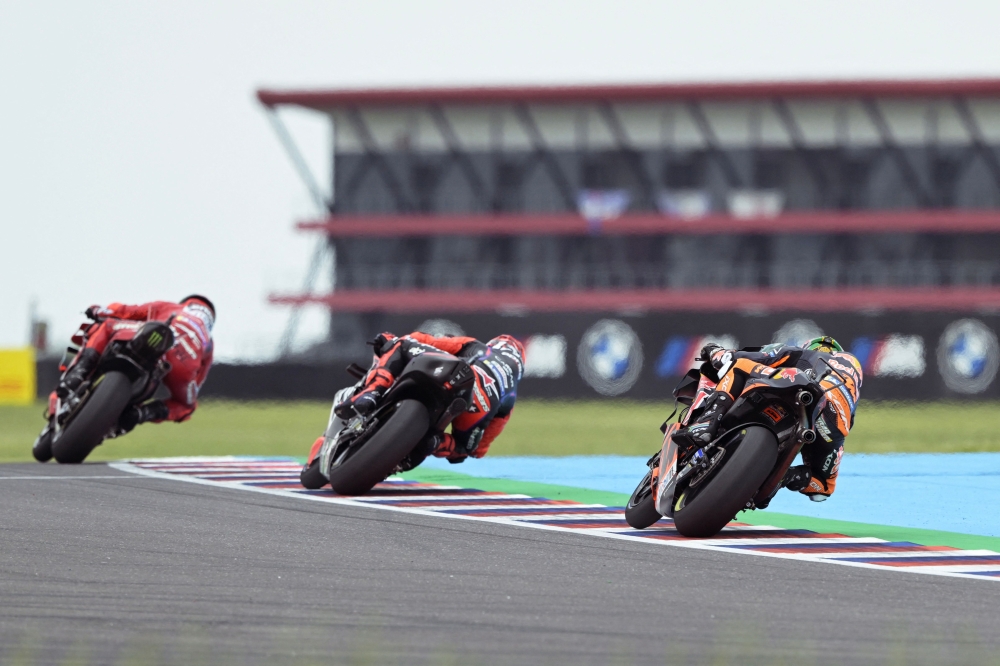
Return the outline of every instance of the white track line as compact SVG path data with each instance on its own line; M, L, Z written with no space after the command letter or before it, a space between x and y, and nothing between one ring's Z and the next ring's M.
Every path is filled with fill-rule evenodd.
M134 479L134 477L127 475L66 475L62 476L56 475L22 475L20 476L0 476L0 480L74 480L97 479L107 480L108 479Z
M1000 565L944 565L949 569L961 569L957 571L943 571L944 566L933 565L904 567L890 566L828 558L821 554L797 553L773 553L719 545L720 540L658 539L605 530L583 530L522 521L509 517L470 516L457 513L445 513L426 509L358 501L354 499L332 495L320 495L288 490L253 486L242 483L212 481L190 476L146 469L136 464L127 461L108 464L117 470L160 479L180 481L219 488L228 488L298 499L424 516L491 523L620 540L657 546L664 546L772 558L840 565L873 570L969 579L1000 581L998 578L976 575L970 571L988 571L1000 569ZM767 526L730 526L727 530L749 530L782 529ZM757 539L728 539L734 545L752 545ZM833 543L823 537L800 540L812 544ZM777 540L761 539L765 543L778 545ZM876 539L865 543L877 543L885 541ZM857 553L857 557L867 557L866 553ZM604 505L581 505L585 507L596 507ZM842 537L834 537L842 543Z

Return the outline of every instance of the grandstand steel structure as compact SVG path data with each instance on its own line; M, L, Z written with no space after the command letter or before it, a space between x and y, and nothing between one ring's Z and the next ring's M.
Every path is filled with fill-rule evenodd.
M297 223L300 230L322 233L336 256L333 293L272 294L271 302L296 306L319 302L341 313L528 310L559 311L790 309L817 311L879 309L938 310L1000 309L1000 80L960 80L313 91L258 91L258 95L298 165L303 164L275 112L281 106L297 106L328 115L334 133L330 198L317 201L325 215Z

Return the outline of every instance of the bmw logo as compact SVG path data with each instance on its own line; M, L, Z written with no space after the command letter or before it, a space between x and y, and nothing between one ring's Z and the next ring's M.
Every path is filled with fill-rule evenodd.
M975 319L963 319L951 323L945 330L940 339L937 351L939 371L947 387L957 393L974 394L984 392L993 381L1000 365L1000 347L996 333L980 321Z
M641 342L632 328L620 320L605 319L597 322L584 333L578 349L577 364L580 375L598 393L608 396L620 395L632 388L638 379L642 368L643 356Z

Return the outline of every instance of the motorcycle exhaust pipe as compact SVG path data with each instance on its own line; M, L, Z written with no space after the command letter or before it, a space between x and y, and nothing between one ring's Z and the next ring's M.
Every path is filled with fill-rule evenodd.
M816 434L815 430L810 429L802 432L801 438L804 444L810 444L816 440Z
M808 406L812 404L814 400L814 396L808 391L803 390L798 392L796 399L800 405Z

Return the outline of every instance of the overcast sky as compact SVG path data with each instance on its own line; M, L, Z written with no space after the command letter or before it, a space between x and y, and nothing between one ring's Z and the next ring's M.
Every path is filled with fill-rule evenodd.
M264 359L274 354L288 311L265 304L268 291L298 289L315 238L293 232L292 220L312 213L310 199L286 159L253 95L257 88L652 82L798 79L999 77L1000 57L996 40L1000 2L837 1L673 2L516 2L481 4L464 1L375 2L133 1L111 2L0 0L0 347L26 344L29 302L35 298L60 347L91 303L179 298L195 290L211 297L218 305L217 348L220 358ZM290 116L289 124L323 181L327 170L325 126L305 112ZM301 341L323 334L323 314L311 313Z

